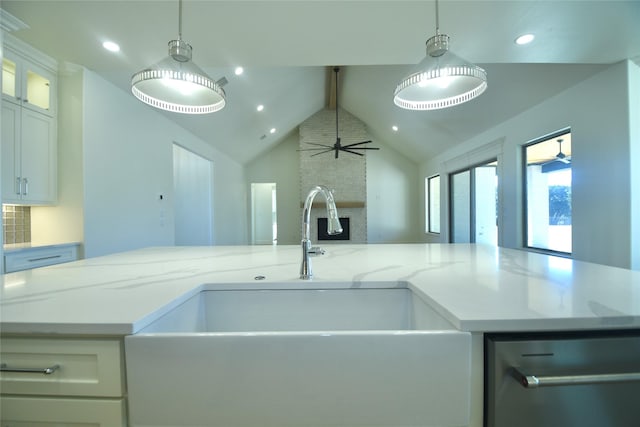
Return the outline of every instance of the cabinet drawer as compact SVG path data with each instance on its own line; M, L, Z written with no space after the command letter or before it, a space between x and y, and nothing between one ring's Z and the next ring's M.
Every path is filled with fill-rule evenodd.
M70 245L72 246L39 248L34 248L26 250L22 250L14 253L5 253L5 272L9 273L29 269L73 261L77 259L77 245Z
M126 426L125 404L123 399L90 399L53 398L12 397L2 396L0 400L0 420L3 427L47 426L56 427L95 427L99 426L108 427Z
M2 338L0 350L0 362L3 366L0 375L0 393L5 394L86 396L104 396L119 397L123 395L124 379L121 346L119 340L81 340L65 339L13 338ZM7 369L24 369L43 370L57 366L50 374L34 372L11 372Z

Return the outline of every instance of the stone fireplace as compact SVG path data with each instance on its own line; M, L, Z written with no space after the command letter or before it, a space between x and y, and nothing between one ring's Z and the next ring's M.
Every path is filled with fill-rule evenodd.
M333 190L339 217L349 218L350 240L331 240L336 243L367 243L366 178L366 151L360 156L340 151L336 160L334 150L320 155L321 151L300 151L300 200L302 205L310 189L317 185L324 185ZM299 145L301 150L323 148L312 144L333 145L336 141L336 110L324 109L309 118L300 125ZM339 109L339 133L342 145L369 140L365 124L347 111ZM323 197L316 197L311 212L311 239L318 241L318 218L327 217Z

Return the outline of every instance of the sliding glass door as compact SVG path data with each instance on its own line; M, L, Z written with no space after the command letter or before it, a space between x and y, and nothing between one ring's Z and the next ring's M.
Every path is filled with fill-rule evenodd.
M452 243L466 243L471 242L471 227L472 223L471 208L471 174L470 170L465 170L451 175L450 187L451 191L451 232L450 234Z
M572 253L572 170L571 163L572 141L570 132L563 132L531 142L524 147L525 173L526 247L544 251L557 252L568 255Z
M450 174L450 242L455 243L480 243L497 245L498 239L497 210L498 192L497 159L483 164Z

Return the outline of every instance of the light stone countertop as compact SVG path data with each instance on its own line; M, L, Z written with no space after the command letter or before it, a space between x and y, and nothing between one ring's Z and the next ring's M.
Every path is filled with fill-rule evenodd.
M299 246L155 247L4 275L0 292L0 333L50 334L123 335L135 333L200 290L223 287L292 288L360 287L372 282L386 286L406 284L420 293L431 306L460 330L476 332L609 329L640 328L640 272L575 261L517 250L465 244L398 244L362 245L324 244L327 254L312 259L315 276L311 282L298 279L301 253Z

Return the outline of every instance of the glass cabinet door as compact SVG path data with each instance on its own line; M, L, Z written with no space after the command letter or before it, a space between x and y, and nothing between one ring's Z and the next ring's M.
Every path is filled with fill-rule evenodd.
M2 94L13 98L17 98L16 94L17 84L17 67L16 63L6 58L3 58L2 67Z
M15 60L6 57L3 58L2 75L2 94L7 97L12 101L21 103L23 106L39 110L50 112L51 104L51 77L49 73L37 66L26 61Z
M50 79L33 70L32 67L25 67L26 75L26 97L25 102L40 108L47 110L49 110L50 106L51 91L50 88Z

